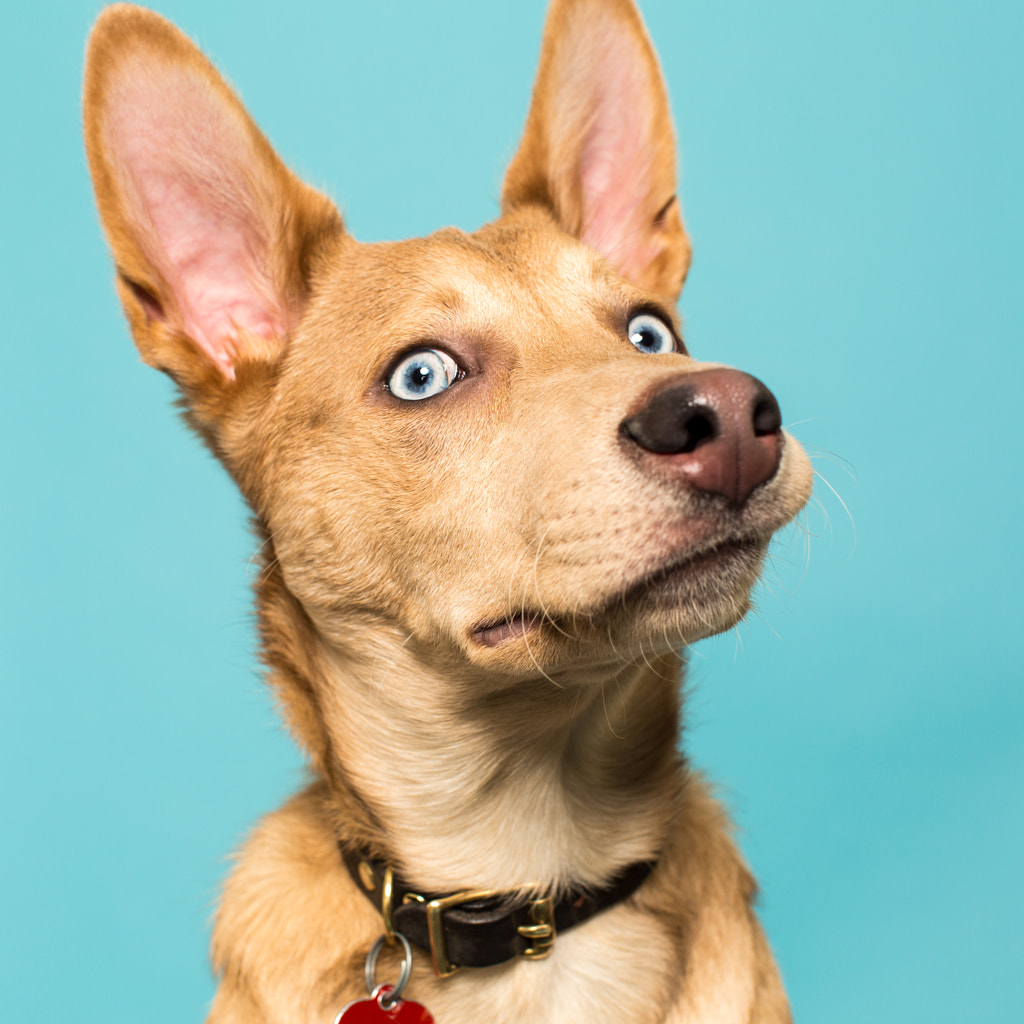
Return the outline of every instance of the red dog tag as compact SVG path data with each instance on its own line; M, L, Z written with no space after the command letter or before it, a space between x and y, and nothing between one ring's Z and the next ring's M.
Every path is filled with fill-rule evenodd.
M434 1024L434 1020L427 1010L420 1004L400 998L387 1008L383 1005L394 990L394 985L381 985L374 992L371 997L353 1002L344 1008L335 1020L334 1024L383 1024L388 1021L392 1024Z

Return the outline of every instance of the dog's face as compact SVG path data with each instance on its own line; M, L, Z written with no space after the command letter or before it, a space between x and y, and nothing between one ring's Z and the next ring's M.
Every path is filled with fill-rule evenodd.
M323 631L343 642L350 607L387 617L424 645L505 672L552 670L592 659L609 660L688 642L733 625L745 611L767 539L805 501L807 466L798 447L786 438L777 472L740 503L699 491L654 464L622 431L621 424L663 386L709 369L684 353L670 306L616 274L599 255L540 217L518 223L491 226L471 237L453 231L405 244L348 247L336 258L294 343L257 435L266 439L265 463L274 469L263 508L287 582ZM671 351L645 352L630 340L630 323L648 325L665 333L655 343Z
M782 432L771 393L747 376L692 360L684 347L673 307L690 260L675 193L674 144L660 74L635 9L624 0L556 0L549 23L527 133L505 181L502 218L470 236L453 230L406 242L363 246L347 235L333 206L288 173L214 70L186 39L156 15L123 6L107 13L95 33L86 83L86 136L99 203L118 265L122 298L141 352L180 383L195 423L237 479L266 526L284 582L324 638L340 649L366 629L412 647L420 659L467 668L497 682L636 660L730 627L744 614L769 538L807 501L809 465L799 446Z

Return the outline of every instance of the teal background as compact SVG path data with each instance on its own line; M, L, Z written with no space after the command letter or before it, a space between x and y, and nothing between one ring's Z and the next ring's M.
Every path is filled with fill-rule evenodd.
M1024 459L1021 440L1024 130L1024 6L1018 2L648 0L642 5L669 82L683 155L682 194L697 259L681 305L695 354L739 365L768 381L821 475L805 525L780 539L756 617L694 652L688 745L731 804L763 892L763 916L802 1023L1024 1021L1024 696L1020 633ZM6 11L0 65L4 101L0 471L0 1022L200 1021L213 991L206 959L210 912L231 851L255 820L301 783L302 767L260 683L248 597L255 544L228 479L174 417L170 384L140 364L121 318L81 152L78 101L83 42L99 4L45 0ZM420 234L451 223L470 229L495 215L502 173L525 115L543 20L543 2L168 1L161 9L212 54L289 163L342 202L352 231L365 240Z

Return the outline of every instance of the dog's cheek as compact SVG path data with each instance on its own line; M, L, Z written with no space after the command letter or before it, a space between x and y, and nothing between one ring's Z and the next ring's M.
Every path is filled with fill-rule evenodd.
M267 524L286 585L317 622L337 619L369 607L386 610L395 605L397 596L393 574L383 571L380 562L382 521L358 478L352 478L338 462L312 454L277 472L275 493L266 512Z
M449 629L451 597L465 592L486 551L491 526L502 532L501 524L488 523L482 530L458 467L467 460L430 452L384 425L372 432L366 424L332 421L319 437L273 452L274 486L270 504L264 513L285 582L323 633L342 641L366 613L433 641Z

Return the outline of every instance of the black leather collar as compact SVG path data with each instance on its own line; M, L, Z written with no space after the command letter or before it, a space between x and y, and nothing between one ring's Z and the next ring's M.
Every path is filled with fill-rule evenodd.
M633 895L650 874L656 861L634 862L602 889L576 887L558 899L512 892L476 891L439 895L419 892L382 862L371 858L363 851L340 846L343 860L355 883L385 918L385 931L401 932L409 941L430 952L436 974L445 978L461 967L485 967L500 964L520 956L530 959L540 959L550 952L557 934L588 920L601 911Z

